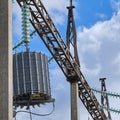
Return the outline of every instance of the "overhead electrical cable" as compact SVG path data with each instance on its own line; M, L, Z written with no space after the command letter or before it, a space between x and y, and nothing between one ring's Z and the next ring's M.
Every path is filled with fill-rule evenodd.
M24 44L24 40L22 40L22 41L13 47L13 51L14 50L23 45ZM31 37L37 32L35 30L31 32L30 37Z
M105 106L100 106L102 107L107 111L109 111L120 114L120 109L108 108Z
M120 94L116 93L115 93L108 91L105 92L98 89L92 88L91 89L92 91L100 94L106 95L106 94L111 97L113 97L120 98Z
M40 116L48 116L52 114L54 112L55 106L54 101L53 104L53 108L51 112L49 113L44 114L40 114L32 112L31 112L30 108L29 111L24 110L16 111L16 115L19 113L26 113L30 114L31 119L32 119L31 115ZM15 120L17 120L16 116L15 115Z

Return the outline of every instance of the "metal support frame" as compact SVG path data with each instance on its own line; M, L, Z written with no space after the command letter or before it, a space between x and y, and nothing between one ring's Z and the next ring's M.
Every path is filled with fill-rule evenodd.
M108 109L110 109L108 97L108 95L106 93L105 95L101 94L101 105L103 109L105 105L106 106L107 106ZM105 82L106 78L100 78L101 84L101 90L102 92L106 92L107 91ZM109 110L107 111L108 113L108 119L111 120L112 120L111 115Z
M75 8L72 4L72 0L70 0L70 6L66 8L68 8L68 22L66 36L66 40L68 49L70 50L70 47L73 47L74 53L73 55L75 60L76 61L78 65L80 65L79 62L79 60L77 51L77 47L76 32L75 23L74 21L73 8ZM78 93L78 80L73 78L72 80L67 80L70 82L71 94L71 120L79 120L79 119L78 115L79 117L78 102L78 96L79 98Z
M75 8L72 4L72 0L70 0L70 6L66 8L68 8L68 20L67 31L66 35L67 45L70 51L70 46L72 46L74 50L74 58L78 65L80 66L78 54L77 47L77 42L76 35L77 37L76 33L76 29L74 19L73 8Z
M91 115L94 120L107 120L107 118L104 112L101 108L99 103L91 90L80 69L78 64L75 60L73 56L71 54L68 47L67 46L64 42L60 34L56 28L53 22L45 8L42 3L41 0L17 0L17 1L21 7L23 4L23 2L26 2L29 6L31 14L31 15L30 19L31 23L46 46L54 58L65 75L66 77L69 81L73 80L77 80L78 84L78 93L81 100L85 106L88 111Z

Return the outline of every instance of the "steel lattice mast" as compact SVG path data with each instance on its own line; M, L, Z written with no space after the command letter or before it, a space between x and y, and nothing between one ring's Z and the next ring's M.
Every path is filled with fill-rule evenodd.
M105 106L109 109L110 108L109 104L108 95L106 94L107 95L102 95L101 93L101 104L104 109L104 105ZM102 92L106 92L107 91L105 82L106 78L100 78L101 84L101 90ZM111 120L112 120L111 115L109 110L107 111L108 113L108 119Z
M68 8L68 22L66 36L67 45L69 50L70 50L70 47L73 47L74 53L74 58L78 65L80 65L79 62L79 60L77 50L77 44L76 35L77 37L76 33L76 29L75 25L74 16L73 9L75 8L72 3L72 0L70 0L70 6L66 8ZM78 107L78 80L73 78L71 81L69 80L70 81L71 95L71 120L78 120L79 118L78 119L79 114Z
M66 8L68 8L68 20L67 31L66 35L67 43L68 48L70 49L70 46L71 44L74 49L74 57L78 65L81 65L79 63L79 59L77 49L77 41L76 37L77 39L76 30L75 24L74 17L73 9L75 8L72 4L72 0L70 0L70 6Z
M29 6L30 11L31 15L30 18L31 23L46 46L61 69L66 77L68 81L77 80L78 80L78 93L79 97L90 114L94 120L107 120L107 118L104 112L101 108L99 103L93 93L85 78L80 70L80 66L79 65L76 61L74 57L72 55L67 46L64 42L61 36L53 22L47 11L41 1L42 0L17 0L17 1L21 7L25 1Z

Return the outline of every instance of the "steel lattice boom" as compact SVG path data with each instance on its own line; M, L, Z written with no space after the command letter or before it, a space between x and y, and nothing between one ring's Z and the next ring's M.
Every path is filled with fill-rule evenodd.
M75 60L72 56L68 48L64 42L60 34L56 28L53 22L45 8L42 3L41 0L17 0L17 1L21 7L25 1L29 6L31 15L30 19L31 23L43 41L46 46L49 50L52 55L67 78L69 80L78 80L78 82L79 96L83 103L94 120L107 120L107 118L105 114L101 108L100 105L97 100L90 88L84 77L79 68L79 66Z

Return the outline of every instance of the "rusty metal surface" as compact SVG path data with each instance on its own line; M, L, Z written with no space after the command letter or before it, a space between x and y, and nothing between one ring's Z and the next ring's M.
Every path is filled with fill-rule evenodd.
M68 21L66 35L66 43L69 50L71 50L72 48L73 52L73 56L78 65L80 65L79 62L79 60L77 50L77 44L76 35L77 37L76 33L76 30L73 11L74 6L72 4L72 0L70 0L70 4L68 8L67 6L68 12ZM79 120L79 112L78 99L79 95L78 97L78 80L73 78L73 80L69 80L70 84L70 89L71 87L70 91L71 101L71 120ZM79 70L80 72L80 69Z
M56 28L53 22L45 8L40 0L17 0L17 1L21 7L24 1L27 5L28 4L30 9L31 15L30 19L31 23L43 41L46 46L49 50L58 64L69 81L72 80L78 80L79 97L94 120L107 120L107 118L104 112L101 108L99 103L91 90L88 84L79 68L79 66L78 64L72 56L68 48L64 42L60 34Z
M74 19L73 8L74 8L76 7L72 6L72 1L70 2L70 6L66 8L68 8L68 22L66 35L67 45L70 50L70 46L72 46L74 51L74 55L73 55L75 59L75 60L79 66L80 66L78 54L77 47L77 41L76 37L77 37L76 33L76 29Z

